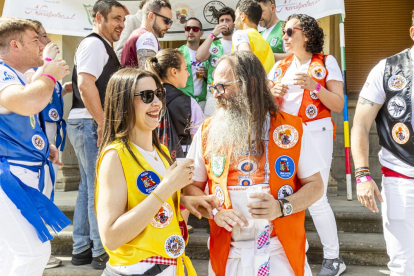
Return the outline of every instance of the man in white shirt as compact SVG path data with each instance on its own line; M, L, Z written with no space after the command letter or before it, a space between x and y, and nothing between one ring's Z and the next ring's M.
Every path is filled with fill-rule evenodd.
M189 75L186 86L185 88L179 88L183 93L195 99L203 110L206 102L207 92L207 62L201 62L196 59L196 53L200 45L200 40L204 33L203 30L201 21L198 19L193 17L188 19L185 24L185 35L187 42L186 44L181 46L179 49L182 53L187 63Z
M304 227L304 210L323 195L323 183L319 172L326 166L314 145L311 135L298 117L278 112L267 84L265 71L256 56L250 52L242 51L223 56L217 66L215 77L214 95L217 99L218 106L213 116L206 120L195 135L187 157L194 160L193 184L187 186L184 190L185 194L202 197L207 183L210 194L215 194L220 201L220 210L215 209L212 216L203 212L210 220L211 231L210 238L210 258L209 275L269 275L281 275L285 276L302 275L310 276L311 272L305 256L307 244ZM262 239L255 239L258 235L271 243L266 254L255 254L255 249L269 243L261 243ZM252 195L258 203L249 203L247 194L250 187L255 187L264 192ZM270 220L273 231L265 226Z
M81 175L73 222L73 238L74 242L71 261L73 265L80 265L91 264L96 269L104 269L108 258L102 245L99 235L94 206L95 182L95 165L103 129L103 109L107 83L112 75L120 68L119 60L110 44L119 39L124 27L126 11L123 5L114 0L96 1L93 10L94 27L93 32L80 42L75 54L75 64L72 77L73 95L72 107L68 117L67 126L68 137L75 150Z
M413 129L414 121L413 117L414 67L414 46L402 52L381 61L372 69L363 88L360 93L353 124L351 146L355 167L358 200L371 211L378 212L375 196L381 202L384 233L388 254L390 258L388 265L392 275L414 275L414 264L412 260L414 256L414 217L414 150ZM369 131L375 118L379 138L379 142L382 147L379 153L379 160L382 166L382 189L381 194L370 174L369 165ZM409 35L414 42L414 12Z
M233 9L228 7L221 8L216 15L218 23L214 29L197 50L195 59L201 62L207 61L208 72L207 73L207 98L204 113L206 116L210 116L214 113L215 100L212 93L209 93L209 87L213 81L213 73L216 67L216 64L219 58L223 55L231 52L232 44L232 37L234 30L235 13ZM221 34L222 34L222 38L214 40Z
M173 22L172 19L171 4L166 0L147 0L149 1L144 1L140 4L140 8L142 11L142 20L141 27L133 31L125 43L121 56L121 63L122 67L132 67L144 69L146 61L148 57L153 57L161 48L157 39L164 37L165 33L170 29Z

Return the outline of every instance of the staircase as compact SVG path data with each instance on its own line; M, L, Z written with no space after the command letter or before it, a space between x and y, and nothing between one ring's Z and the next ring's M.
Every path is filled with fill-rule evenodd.
M343 275L351 276L362 275L371 276L390 275L386 265L389 259L386 253L385 242L383 237L381 215L373 213L361 205L354 194L354 201L346 201L346 191L339 189L337 197L328 197L337 221L340 246L340 253L347 266L347 270ZM101 275L102 271L92 269L90 265L74 267L70 263L70 257L72 249L72 226L69 226L52 239L52 253L63 260L63 266L45 270L43 276L96 276ZM195 229L194 233L190 234L190 239L185 253L191 258L199 276L206 276L208 263L209 253L206 245L208 237L207 228L209 222L205 219L198 220L195 216L191 216L189 222ZM323 256L322 246L310 215L306 213L306 222L307 236L310 248L306 254L314 275L319 271ZM69 192L56 192L55 201L62 211L72 220L77 193L77 191Z

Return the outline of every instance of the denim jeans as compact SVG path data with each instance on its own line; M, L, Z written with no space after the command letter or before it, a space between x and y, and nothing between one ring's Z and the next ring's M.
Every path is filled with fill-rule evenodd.
M68 137L75 150L78 161L81 178L78 195L75 208L73 222L73 240L74 242L72 254L78 254L90 248L91 240L93 243L92 253L93 257L99 256L105 252L100 239L97 222L94 210L94 197L95 189L94 185L95 173L95 165L98 153L97 140L97 135L96 131L97 127L93 119L71 119L67 121L67 131Z

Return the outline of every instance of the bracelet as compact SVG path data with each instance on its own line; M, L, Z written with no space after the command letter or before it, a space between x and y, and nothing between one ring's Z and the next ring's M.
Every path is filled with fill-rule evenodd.
M213 39L217 37L212 33L210 33L209 37Z
M315 89L314 91L313 89L313 93L317 94L320 90L321 88L321 84L319 83L317 83L317 85Z
M357 178L356 179L357 184L363 183L369 181L373 180L371 176L369 175L365 176L364 176Z
M355 172L359 171L360 170L369 170L369 167L360 167L356 169L355 168Z
M213 220L214 218L217 214L219 211L217 208L215 208L212 210Z
M180 210L186 210L186 209L180 202Z
M153 194L163 205L164 203L164 201L159 198L154 192L151 192L151 194Z
M52 76L48 74L41 74L41 76L44 76L50 78L54 83L55 85L56 83L56 79Z
M49 62L53 60L47 57L45 57L44 60L45 61Z

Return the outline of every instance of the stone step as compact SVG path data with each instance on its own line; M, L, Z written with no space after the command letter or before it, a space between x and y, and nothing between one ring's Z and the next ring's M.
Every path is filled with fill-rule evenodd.
M59 267L44 270L43 276L100 276L102 273L102 271L93 269L90 265L78 266L73 266L70 262L70 257L60 256L56 256L63 260L63 265ZM373 276L379 276L390 275L389 270L384 266L361 266L347 265L347 271L342 275L351 276L358 276L362 275ZM208 260L191 260L197 272L197 276L207 276L208 266ZM321 265L310 265L314 276L320 269Z
M385 242L382 234L344 233L339 233L340 249L341 255L347 264L353 265L380 266L384 266L389 260L386 250ZM189 242L187 246L186 253L191 259L209 259L209 252L207 248L207 242L209 235L205 229L201 228L197 228L190 236ZM73 242L72 237L73 226L69 226L57 235L53 234L55 238L52 241L52 254L57 255L71 255ZM314 232L308 232L307 237L309 244L309 248L307 255L310 263L320 263L323 258L322 246L318 234Z
M338 197L330 197L329 200L336 218L338 232L361 233L382 233L382 219L380 214L373 213L361 205L357 200L347 201L345 197L345 191L338 190ZM67 215L69 219L73 220L73 216L77 194L77 191L72 191L68 192L56 192L55 202L60 209ZM190 214L189 224L195 228L208 228L208 220L204 218L200 220L196 217ZM305 226L307 231L316 231L312 218L307 210L306 215Z

